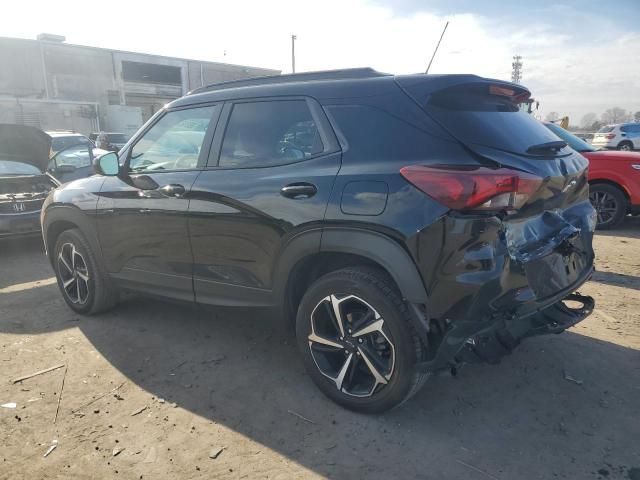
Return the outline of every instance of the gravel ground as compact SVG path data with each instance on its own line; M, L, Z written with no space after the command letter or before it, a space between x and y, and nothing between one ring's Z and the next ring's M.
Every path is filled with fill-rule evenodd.
M292 337L274 326L269 314L259 310L203 309L132 297L111 313L92 318L76 316L64 304L38 240L0 241L0 405L15 401L16 408L0 407L0 478L288 478L292 477L466 479L640 479L640 218L632 218L621 229L595 237L598 273L581 291L596 297L597 309L591 317L564 334L530 339L497 366L465 366L456 377L433 377L419 394L400 408L381 416L357 415L341 409L324 398L312 384L296 354ZM14 378L61 364L65 367L13 384Z

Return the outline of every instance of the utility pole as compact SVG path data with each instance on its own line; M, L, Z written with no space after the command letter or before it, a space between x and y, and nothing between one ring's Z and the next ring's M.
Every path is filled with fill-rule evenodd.
M513 56L512 69L511 81L514 83L519 84L522 78L522 67L523 65L522 60L522 56L518 55Z
M292 69L292 73L296 73L295 64L295 41L298 37L294 34L292 34L291 37L291 55Z

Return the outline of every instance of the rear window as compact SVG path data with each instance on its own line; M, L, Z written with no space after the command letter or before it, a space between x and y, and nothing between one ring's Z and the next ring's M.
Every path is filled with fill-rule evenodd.
M520 111L519 106L508 97L489 94L489 84L459 86L443 90L432 95L427 102L426 110L434 119L442 124L453 135L464 143L482 145L524 155L529 147L559 140L549 130L527 113Z
M565 130L561 127L555 124L550 123L545 126L554 133L561 139L565 141L571 148L579 152L596 151L597 149L583 140L569 132Z
M598 133L607 133L611 132L614 128L615 127L609 126L603 126L605 127L601 127L597 132Z

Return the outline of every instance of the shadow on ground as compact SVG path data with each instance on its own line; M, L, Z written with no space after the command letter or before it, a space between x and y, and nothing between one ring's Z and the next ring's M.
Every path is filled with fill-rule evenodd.
M421 392L402 407L379 417L357 415L337 407L322 396L305 373L290 335L275 327L263 310L200 309L137 298L129 299L112 312L95 318L77 317L66 308L54 284L41 288L2 295L0 299L0 333L38 334L77 326L103 357L135 384L158 397L225 426L281 454L319 474L335 478L597 478L599 468L613 478L623 478L629 468L640 465L637 440L640 436L638 392L640 385L640 352L573 333L530 339L498 366L467 366L457 378L433 377ZM22 262L35 262L37 247L27 245ZM302 421L288 412L292 410L315 423ZM34 281L14 272L16 282ZM30 269L32 277L41 275L40 267ZM43 272L49 267L42 256Z

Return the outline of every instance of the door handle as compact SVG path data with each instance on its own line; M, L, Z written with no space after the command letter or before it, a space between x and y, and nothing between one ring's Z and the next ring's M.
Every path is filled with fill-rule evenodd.
M166 196L175 197L180 197L184 195L186 191L183 185L177 184L167 184L157 189Z
M281 189L280 193L285 197L293 199L304 199L309 198L313 196L317 193L317 187L313 184L301 182L287 185Z

